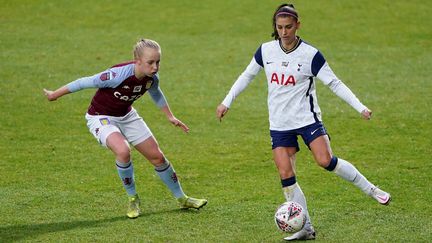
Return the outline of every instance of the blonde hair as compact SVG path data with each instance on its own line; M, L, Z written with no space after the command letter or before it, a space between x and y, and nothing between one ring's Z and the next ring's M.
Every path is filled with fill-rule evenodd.
M134 58L136 60L141 58L143 51L144 53L144 48L152 48L158 50L160 50L161 49L159 44L156 41L148 39L142 39L135 44L133 52Z

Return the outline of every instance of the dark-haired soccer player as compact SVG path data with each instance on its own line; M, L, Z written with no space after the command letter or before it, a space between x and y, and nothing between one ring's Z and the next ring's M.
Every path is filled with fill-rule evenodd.
M166 158L160 149L156 140L144 121L132 106L133 102L139 98L148 91L156 105L161 108L170 122L188 132L189 128L173 115L159 85L158 71L161 57L161 48L157 42L147 39L142 39L135 44L134 51L134 61L117 65L95 75L78 79L54 91L43 89L49 101L53 101L67 94L87 88L98 88L86 113L87 125L90 131L101 145L107 147L114 153L119 176L129 197L127 216L134 219L140 215L140 201L135 189L134 173L129 144L133 145L137 150L154 165L156 172L178 201L182 208L200 208L207 204L207 199L196 199L185 195L172 165Z
M383 205L387 205L391 200L390 194L381 190L371 183L349 162L333 155L330 145L330 140L321 118L321 111L318 105L314 77L318 78L338 96L348 103L366 119L370 119L372 112L360 102L347 86L334 74L322 54L316 48L305 42L295 34L300 25L298 13L291 4L281 4L273 14L273 35L275 40L263 44L259 47L247 68L238 78L221 104L217 107L216 114L220 120L226 114L233 101L247 86L263 68L267 78L270 131L274 161L278 169L284 194L287 201L295 201L299 203L307 210L306 199L295 178L295 155L299 148L297 137L301 136L305 143L310 149L316 161L320 166L352 183ZM284 239L286 240L302 240L315 239L315 232L308 214L305 227L300 231Z

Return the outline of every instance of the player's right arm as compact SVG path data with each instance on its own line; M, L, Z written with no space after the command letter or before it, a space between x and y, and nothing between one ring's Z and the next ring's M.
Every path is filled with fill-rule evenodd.
M80 78L65 85L54 91L43 89L45 95L49 101L53 101L67 94L79 91L80 90L90 88L114 88L118 86L124 80L123 76L128 75L128 70L123 68L112 68L92 76Z
M219 104L216 110L216 114L217 118L221 121L222 117L227 113L232 103L239 94L245 90L246 88L259 72L263 66L261 51L261 46L255 54L250 63L245 70L237 79L231 88L229 92L221 104Z
M71 93L67 87L66 85L54 91L48 90L44 88L43 90L45 95L49 101L54 101L61 97L62 96Z

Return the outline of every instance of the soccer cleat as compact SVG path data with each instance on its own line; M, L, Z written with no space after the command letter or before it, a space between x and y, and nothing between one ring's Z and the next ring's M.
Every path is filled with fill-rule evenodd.
M383 205L387 205L390 203L391 199L391 195L388 193L382 190L377 187L373 187L375 188L371 188L369 195L376 200L381 204Z
M284 240L288 241L303 240L315 240L316 236L316 234L312 226L311 228L304 228L298 232L293 234L290 236L284 238Z
M191 208L199 209L206 205L208 201L205 199L196 199L191 197L185 196L177 199L180 205L180 207L184 209Z
M132 219L137 218L140 214L141 213L140 206L140 200L137 194L134 196L129 196L129 202L128 206L127 217Z

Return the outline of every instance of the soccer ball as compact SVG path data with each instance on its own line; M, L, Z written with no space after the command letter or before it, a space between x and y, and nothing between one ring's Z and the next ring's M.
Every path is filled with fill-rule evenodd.
M306 213L302 206L296 202L290 201L282 204L278 207L274 216L275 222L277 227L282 231L290 233L295 233L299 231L304 227L306 220Z

